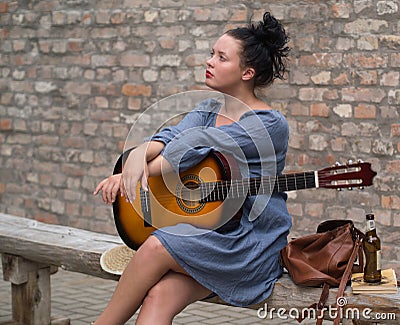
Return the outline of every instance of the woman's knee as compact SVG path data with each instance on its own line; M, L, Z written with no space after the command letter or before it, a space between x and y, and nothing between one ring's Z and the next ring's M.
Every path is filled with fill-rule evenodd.
M149 261L149 263L156 261L163 263L167 268L168 270L172 270L181 273L186 274L186 272L174 259L156 236L149 236L136 253L141 255L142 259Z
M159 240L155 236L151 236L141 245L136 254L140 254L141 255L145 258L147 258L151 260L154 260L154 258L160 258L164 256L165 257L168 253L167 251Z

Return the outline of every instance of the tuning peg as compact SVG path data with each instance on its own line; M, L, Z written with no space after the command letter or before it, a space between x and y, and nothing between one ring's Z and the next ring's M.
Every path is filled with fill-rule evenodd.
M357 162L359 163L363 163L363 160L362 159L358 159Z
M347 162L348 164L352 164L353 162L350 158Z
M349 187L348 190L351 191L355 189L353 187Z
M336 192L339 192L344 191L342 190L344 189L340 188L335 189L338 191Z
M357 187L360 189L358 190L364 190L364 186Z
M335 162L335 166L341 166L341 163L339 162Z

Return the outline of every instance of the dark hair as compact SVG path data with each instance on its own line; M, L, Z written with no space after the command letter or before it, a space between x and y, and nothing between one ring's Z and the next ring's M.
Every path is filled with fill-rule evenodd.
M280 22L267 11L263 16L263 20L255 24L251 21L247 27L241 27L229 30L225 33L242 42L241 64L245 67L250 67L255 68L254 87L264 87L270 85L275 78L284 79L284 74L286 70L286 62L285 58L289 55L290 49L287 45L289 38Z

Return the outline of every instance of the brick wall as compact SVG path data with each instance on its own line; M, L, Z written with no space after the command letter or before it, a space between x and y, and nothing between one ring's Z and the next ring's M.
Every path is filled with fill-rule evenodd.
M277 83L263 94L266 101L286 114L291 128L290 150L288 154L287 171L319 169L338 161L362 159L371 162L378 173L373 186L362 191L309 190L290 193L288 203L294 222L293 232L311 232L320 221L330 218L352 218L362 228L365 212L372 208L376 215L380 234L384 243L383 257L387 260L400 260L400 118L400 90L399 85L400 63L400 1L355 0L351 1L244 1L240 4L223 0L123 0L3 1L0 7L0 211L38 220L115 233L111 210L91 195L95 184L110 173L135 118L153 103L169 95L192 89L204 89L204 63L215 40L226 28L245 23L252 14L257 20L267 8L285 24L291 37L293 50L288 81Z

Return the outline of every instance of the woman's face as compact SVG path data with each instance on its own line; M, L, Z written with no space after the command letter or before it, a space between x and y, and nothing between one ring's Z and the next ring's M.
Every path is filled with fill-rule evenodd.
M243 69L240 64L240 54L242 50L240 41L224 33L217 41L211 51L211 57L207 60L206 81L205 80L206 85L215 90L227 93L234 91L237 86L242 82Z

